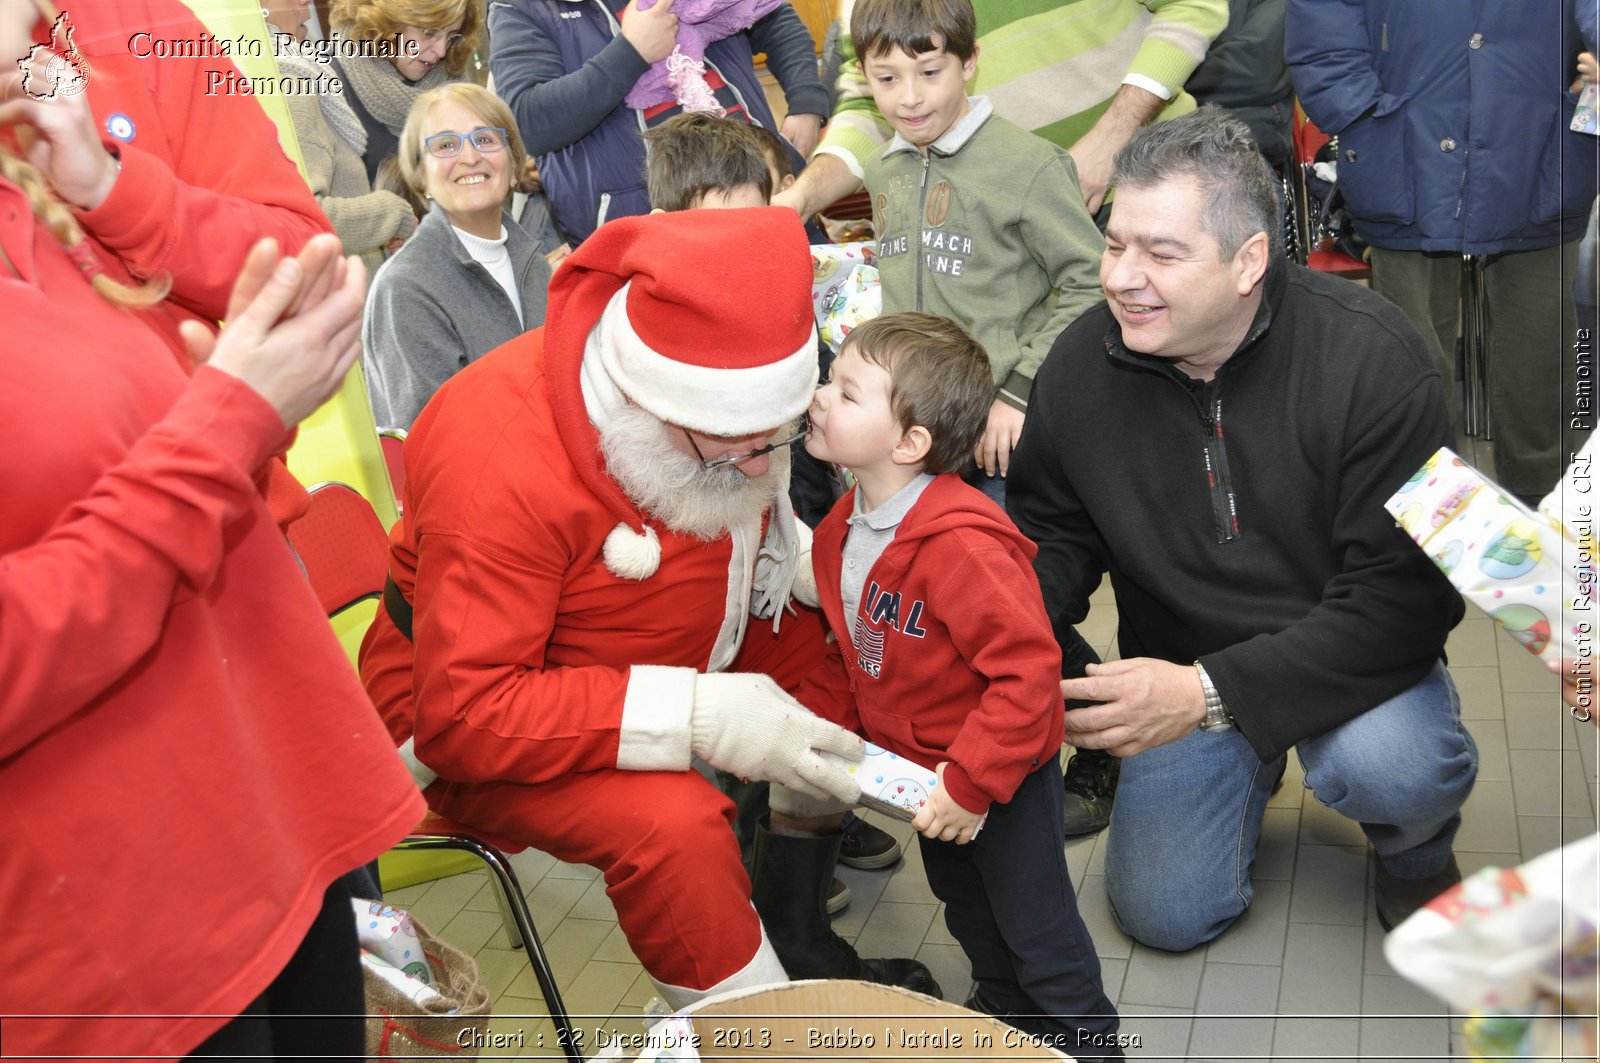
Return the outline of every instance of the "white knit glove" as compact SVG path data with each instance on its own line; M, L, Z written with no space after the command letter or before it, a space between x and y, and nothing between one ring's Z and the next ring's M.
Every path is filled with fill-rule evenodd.
M780 689L768 676L752 673L709 673L696 676L691 719L691 751L712 766L744 778L768 780L815 797L830 797L853 803L859 792L858 782L841 767L820 755L823 750L857 763L864 754L863 740L816 716Z
M820 601L812 559L812 551L808 546L800 555L790 592L795 601L813 608L820 608Z

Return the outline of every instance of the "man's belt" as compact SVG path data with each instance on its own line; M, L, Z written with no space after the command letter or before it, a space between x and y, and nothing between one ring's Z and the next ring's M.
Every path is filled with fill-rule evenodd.
M414 641L413 628L413 607L405 598L392 577L387 577L382 599L383 606L394 625L408 641Z

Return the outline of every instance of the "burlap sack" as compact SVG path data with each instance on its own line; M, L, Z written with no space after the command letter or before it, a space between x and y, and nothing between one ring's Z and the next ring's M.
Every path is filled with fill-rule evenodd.
M382 1063L397 1060L447 1058L475 1058L487 1032L491 1005L488 991L473 957L454 947L413 919L420 943L436 978L433 987L440 996L424 1006L391 984L369 964L363 964L367 1010L366 1049L369 1059Z

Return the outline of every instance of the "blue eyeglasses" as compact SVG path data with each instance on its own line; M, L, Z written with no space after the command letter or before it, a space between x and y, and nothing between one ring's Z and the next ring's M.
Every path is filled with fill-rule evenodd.
M449 158L460 154L468 142L480 153L493 153L501 151L506 147L509 133L502 127L480 127L465 135L452 132L442 132L423 138L423 145L428 153L437 158Z

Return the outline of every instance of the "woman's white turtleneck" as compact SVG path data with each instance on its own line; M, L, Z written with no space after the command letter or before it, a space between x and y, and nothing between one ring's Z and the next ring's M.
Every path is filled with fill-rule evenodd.
M507 248L507 231L502 224L497 240L484 239L453 225L452 230L473 259L485 267L508 296L518 317L519 323L523 323L523 308L513 267Z

